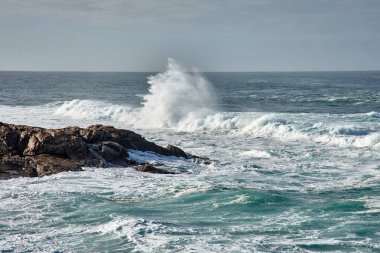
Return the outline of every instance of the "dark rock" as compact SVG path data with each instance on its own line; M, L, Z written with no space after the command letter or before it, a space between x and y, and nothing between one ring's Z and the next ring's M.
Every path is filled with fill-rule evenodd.
M190 158L184 151L177 147L169 145L165 148L157 145L132 131L121 129L117 129L111 126L97 125L93 125L86 128L72 127L68 127L60 129L49 129L20 125L5 124L0 122L0 179L27 176L31 177L48 175L58 173L64 171L80 171L82 166L108 167L113 166L125 166L139 164L135 161L128 159L128 149L133 149L141 151L148 151L163 155ZM150 165L142 165L141 169L136 170L157 173L171 174L171 172L156 168Z
M138 171L145 172L161 174L177 174L173 172L172 172L162 169L156 167L150 164L143 164L145 165L134 166L133 168Z
M189 157L188 158L193 160L196 163L202 164L209 165L216 162L220 162L217 160L211 160L211 159L207 157L203 157L194 155L189 155Z
M35 166L36 171L38 176L42 176L54 174L65 171L82 171L82 169L80 165L69 159L67 159L60 157L56 157L49 155L39 155L35 158L37 158L33 163L33 167Z
M42 155L23 157L17 156L10 156L4 157L0 162L0 174L8 174L12 177L26 176L28 177L43 176L47 175L54 174L64 171L82 171L81 166L69 159L42 154Z
M109 141L104 141L102 142L101 143L101 148L100 152L104 158L108 161L112 161L120 159L124 159L129 156L125 148L118 143L117 142Z
M26 165L28 165L28 161L26 159L16 155L17 156L13 156L7 155L9 156L4 156L0 162L0 179L6 179L18 177L25 177L38 176L38 175L35 169L31 169Z
M171 153L175 156L179 157L188 158L189 156L181 149L177 147L172 145L169 145L165 148L167 149L169 153Z

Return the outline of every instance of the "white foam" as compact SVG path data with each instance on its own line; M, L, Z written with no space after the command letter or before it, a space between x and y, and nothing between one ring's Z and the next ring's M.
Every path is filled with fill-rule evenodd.
M198 193L205 192L213 188L211 184L201 184L196 187L188 188L183 190L179 190L174 196L176 197L180 197L184 195L186 195Z
M365 214L380 213L380 198L372 197L366 197L357 199L359 201L364 201L364 206L368 209L366 210L354 212L356 214Z
M380 113L378 112L373 111L368 113L365 115L375 118L380 118Z
M282 117L287 117L287 114L269 114L259 117L243 128L242 132L251 134L258 137L273 137L285 141L301 141L305 140L313 142L324 143L329 145L363 147L378 147L380 144L380 132L374 129L361 127L352 125L350 126L345 125L341 126L331 126L320 123L312 125L310 119L303 119L305 120L295 118L291 121Z
M101 101L86 100L82 100L74 99L76 100L66 101L60 106L55 110L54 115L73 118L79 120L83 119L90 120L113 120L117 121L129 114L130 114L132 110L130 106L117 105Z
M134 119L134 125L139 127L152 128L175 127L180 122L189 118L201 118L213 112L213 108L216 103L212 87L205 78L204 78L196 71L189 72L172 59L169 59L167 70L164 72L148 78L148 82L150 85L149 93L143 97L144 101L143 106L139 111Z
M136 150L128 150L129 158L138 162L148 162L152 163L169 162L179 162L184 161L184 159L173 156L164 156L157 154L156 153L147 151L147 152Z
M234 199L224 204L228 205L239 204L244 204L248 203L249 197L248 195L240 195L238 196Z
M224 130L232 131L254 137L274 138L284 141L308 141L316 143L322 143L330 145L342 146L347 147L351 146L356 147L380 147L380 130L375 124L363 126L357 122L351 123L343 117L339 118L339 116L335 119L329 119L329 115L325 114L299 114L273 113L215 113L217 114L208 115L202 118L193 117L189 117L179 123L174 129L184 131ZM319 121L314 123L315 119Z
M232 200L224 202L219 202L213 203L213 206L216 208L218 208L222 206L235 205L240 205L247 204L249 201L249 197L248 195L242 194L243 195L238 195L233 198Z
M243 135L247 138L274 138L281 141L308 141L312 143L321 143L344 147L380 147L380 129L378 123L371 121L363 121L363 115L338 115L332 118L326 114L303 114L269 113L239 112L241 113L216 112L201 116L200 111L188 112L178 121L165 120L154 125L144 125L146 121L142 119L148 114L140 114L140 109L135 109L125 105L117 105L100 101L82 100L73 100L59 104L30 107L17 107L1 106L0 115L1 121L10 122L18 124L27 124L48 127L60 127L70 125L85 126L98 123L115 125L119 127L137 128L141 127L149 129L159 129L163 122L172 122L165 126L177 131L193 132L208 131L225 131L229 134ZM250 155L255 156L252 152Z
M251 150L242 152L238 155L243 156L259 158L271 158L272 156L269 152L260 150L253 149Z

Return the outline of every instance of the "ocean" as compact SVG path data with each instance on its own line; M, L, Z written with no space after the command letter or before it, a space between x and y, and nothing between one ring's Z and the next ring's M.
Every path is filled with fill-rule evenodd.
M319 72L205 73L189 71L170 59L167 70L157 73L51 72L0 72L0 122L55 128L74 125L83 127L99 123L132 130L161 145L173 144L192 154L208 157L216 161L208 165L187 160L135 151L129 152L133 158L154 163L163 163L165 167L180 174L162 175L137 172L130 168L87 168L82 172L67 172L40 178L20 178L0 181L0 252L324 252L380 252L380 72Z

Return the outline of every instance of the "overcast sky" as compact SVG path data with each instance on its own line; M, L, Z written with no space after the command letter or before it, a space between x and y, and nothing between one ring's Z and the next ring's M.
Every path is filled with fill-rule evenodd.
M319 70L380 70L380 0L0 0L0 70L55 70L96 71L155 71L164 69L168 56L205 71L296 71Z

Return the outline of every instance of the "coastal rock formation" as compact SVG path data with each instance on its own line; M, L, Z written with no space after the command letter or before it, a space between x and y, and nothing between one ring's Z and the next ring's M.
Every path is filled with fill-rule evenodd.
M0 122L0 179L4 179L25 176L32 177L48 175L58 173L64 171L81 171L83 166L102 167L135 165L135 170L148 172L169 174L170 172L160 169L148 164L140 165L135 161L128 158L128 150L148 151L167 156L175 156L185 158L192 157L176 146L169 145L165 148L147 140L140 135L132 131L121 129L117 129L111 126L97 125L93 125L86 128L72 127L68 127L60 129L49 129L20 125L6 124Z

